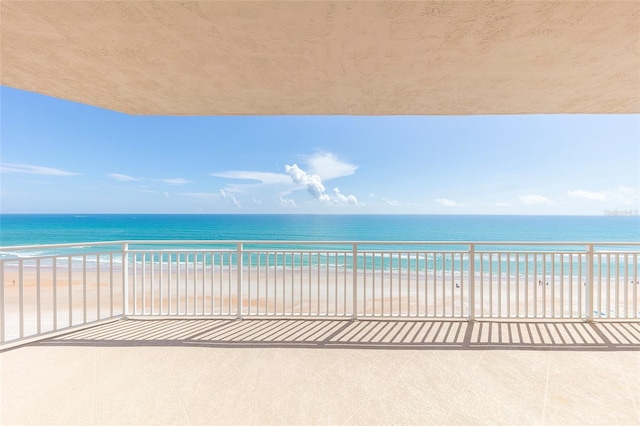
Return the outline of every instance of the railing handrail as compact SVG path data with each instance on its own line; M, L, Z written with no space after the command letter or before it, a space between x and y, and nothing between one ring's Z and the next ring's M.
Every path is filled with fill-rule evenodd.
M231 245L235 246L240 243L244 245L269 245L274 246L297 245L338 245L350 248L355 244L360 245L412 245L435 246L439 245L454 246L468 246L472 245L479 246L580 246L584 247L590 245L597 246L640 246L640 242L620 241L616 242L588 241L475 241L471 240L459 241L401 241L397 240L391 241L377 240L373 241L361 240L116 240L118 241L84 242L35 245L0 246L0 252L20 250L60 248L115 246L120 246L124 243L131 245L169 245L173 244L180 245Z

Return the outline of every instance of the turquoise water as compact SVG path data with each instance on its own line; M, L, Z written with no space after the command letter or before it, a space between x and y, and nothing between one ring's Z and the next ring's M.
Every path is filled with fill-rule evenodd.
M145 240L241 240L314 241L420 241L442 242L471 241L482 243L480 247L486 250L501 250L520 249L524 247L492 246L490 242L640 242L640 216L456 216L434 215L0 215L0 245L4 247L12 246L94 242ZM466 256L454 258L426 253L427 249L412 246L370 245L359 245L358 265L382 267L386 269L437 270L447 269L468 270L468 260ZM315 258L294 254L279 254L269 257L265 254L251 254L251 264L294 265L311 263L316 264L352 267L352 258L349 247L340 246L345 253L333 255L318 254ZM522 270L555 266L559 270L562 263L568 271L570 263L576 271L581 258L564 255L555 258L531 257L507 258L503 256L483 259L483 268L515 267L516 262ZM162 260L197 262L223 264L226 260L193 253L163 254ZM62 249L40 250L30 249L26 252L0 251L0 258L61 254L68 253ZM403 248L416 251L393 258L376 256L369 250L374 249L399 250ZM584 250L585 246L569 246L559 245L546 248L551 251L570 253ZM69 254L77 255L91 252L91 248L67 249ZM445 251L466 251L467 245L440 248ZM130 247L140 249L151 248L145 244ZM135 256L136 262L141 262L143 258L141 254ZM296 246L296 250L319 248ZM437 244L428 249L439 251ZM229 256L226 262L236 262ZM279 249L287 249L285 242ZM252 249L251 245L245 245L245 249ZM117 251L121 248L115 245L113 250ZM144 260L151 260L147 253ZM152 249L163 249L161 245ZM628 267L621 264L618 269Z
M542 242L566 241L579 242L640 242L640 216L542 216L418 215L153 215L111 214L91 215L16 215L2 214L0 218L0 245L4 246L130 240L260 240L315 241L516 241Z

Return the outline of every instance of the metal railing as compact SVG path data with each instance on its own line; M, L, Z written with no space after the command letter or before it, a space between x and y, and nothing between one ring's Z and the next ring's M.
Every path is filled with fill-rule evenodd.
M4 344L130 316L161 317L318 317L365 318L556 319L561 320L640 319L640 243L418 242L160 241L132 241L0 248L0 343Z

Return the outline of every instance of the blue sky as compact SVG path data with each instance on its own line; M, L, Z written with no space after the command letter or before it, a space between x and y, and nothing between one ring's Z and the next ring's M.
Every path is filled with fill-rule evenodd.
M375 117L347 116L170 117L164 116L133 116L0 86L1 212L6 213L319 213L442 214L577 214L600 215L609 210L640 210L640 115L605 115L426 116Z

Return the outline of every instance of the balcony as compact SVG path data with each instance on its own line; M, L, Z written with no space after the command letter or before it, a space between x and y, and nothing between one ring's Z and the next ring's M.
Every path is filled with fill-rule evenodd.
M143 241L1 249L2 305L2 424L246 424L375 424L390 423L635 424L640 422L640 245L627 243L499 243L243 242Z

